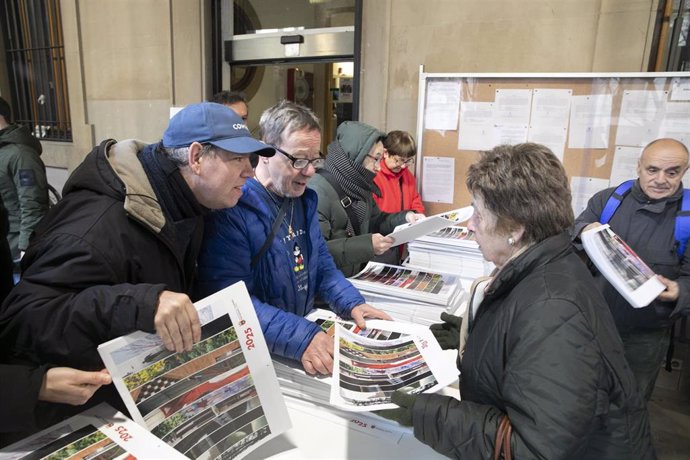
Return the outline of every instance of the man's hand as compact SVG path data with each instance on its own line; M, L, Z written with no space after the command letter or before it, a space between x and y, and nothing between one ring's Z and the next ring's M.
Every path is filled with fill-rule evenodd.
M599 222L594 222L589 224L582 229L580 233L582 233L586 231L591 230L600 226L602 226L603 225Z
M201 337L201 328L198 314L191 301L187 295L168 291L164 291L160 294L159 301L154 320L156 331L163 341L165 346L168 350L177 352L188 351L192 349L193 344L199 341Z
M352 309L350 314L352 318L360 329L365 329L366 325L365 318L373 318L387 320L393 320L388 314L369 305L365 303L356 306Z
M88 372L66 367L56 367L47 370L43 378L43 382L39 391L39 400L48 402L75 405L81 405L87 402L102 385L110 384L112 380L109 374L105 369L98 372Z
M333 363L334 345L333 338L323 332L319 332L314 337L306 349L302 356L301 361L306 372L312 375L316 374L329 375L332 373Z
M423 214L410 211L410 212L407 213L405 217L407 222L410 223L414 223L427 217Z
M671 301L677 301L679 294L679 286L677 282L666 278L660 275L656 275L659 281L666 286L665 290L661 292L657 298L660 301L670 302Z
M392 237L384 236L380 233L372 234L372 242L373 250L375 255L380 255L384 253L391 248L395 241Z

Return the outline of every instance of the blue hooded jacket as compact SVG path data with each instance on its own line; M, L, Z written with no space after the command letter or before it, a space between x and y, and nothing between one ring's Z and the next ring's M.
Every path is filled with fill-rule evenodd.
M198 261L198 279L196 292L198 296L207 296L238 281L244 281L250 294L270 352L291 359L300 360L311 340L320 330L319 326L303 317L313 308L315 295L319 294L340 317L349 318L352 308L365 302L360 293L336 267L321 233L317 215L317 197L314 191L307 189L301 198L307 220L309 247L305 250L309 276L306 305L297 305L296 281L292 266L292 255L286 251L284 245L276 240L263 255L253 269L250 265L253 257L259 252L271 230L274 215L258 180L251 179L245 184L242 196L235 207L212 212L206 218L204 241Z

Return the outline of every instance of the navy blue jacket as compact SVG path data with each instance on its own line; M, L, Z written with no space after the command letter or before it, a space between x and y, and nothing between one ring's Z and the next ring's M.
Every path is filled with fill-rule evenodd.
M243 188L243 195L235 207L209 213L206 219L204 242L198 261L198 279L196 292L198 296L207 296L240 280L244 281L251 296L269 349L272 353L292 359L299 360L312 339L320 330L319 326L303 317L313 308L316 293L326 301L340 317L349 318L352 308L365 302L362 296L336 267L321 232L317 215L317 197L314 191L307 189L301 199L304 207L307 223L309 245L305 250L309 276L307 300L302 306L297 304L295 275L292 269L292 255L288 253L282 243L275 240L253 269L250 265L253 257L259 252L271 230L275 218L261 185L257 180L249 180Z
M627 243L654 272L677 282L679 286L679 299L675 302L664 302L656 300L646 307L637 309L632 307L600 273L595 272L595 278L612 312L619 331L623 331L669 327L678 316L690 312L690 248L686 246L685 254L679 261L674 233L676 214L679 209L682 196L682 188L670 197L659 200L651 200L644 194L637 180L609 221L610 228ZM606 203L616 187L614 187L599 192L590 199L586 208L576 220L572 232L573 239L577 238L586 225L599 220Z

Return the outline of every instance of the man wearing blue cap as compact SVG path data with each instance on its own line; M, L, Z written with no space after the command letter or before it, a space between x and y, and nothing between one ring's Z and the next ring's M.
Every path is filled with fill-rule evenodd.
M63 197L40 224L22 262L23 277L0 309L0 344L2 363L65 366L94 371L104 368L96 349L103 342L137 330L158 333L168 349L177 351L190 350L201 334L198 316L188 295L195 277L195 266L203 232L203 217L208 210L234 206L241 196L244 183L254 175L250 162L250 155L271 156L276 150L252 138L244 122L229 108L214 102L187 106L172 118L161 142L149 145L133 140L122 141L106 140L89 153L65 184ZM64 405L39 403L32 410L41 428L83 409ZM113 386L103 386L89 400L89 406L105 400L123 410L123 406Z

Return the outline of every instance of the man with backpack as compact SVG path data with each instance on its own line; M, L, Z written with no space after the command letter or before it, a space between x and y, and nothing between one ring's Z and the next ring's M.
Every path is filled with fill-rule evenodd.
M690 256L686 244L690 227L690 217L684 217L690 204L690 199L684 196L682 177L688 169L688 150L681 142L663 137L652 142L643 149L637 167L638 179L599 192L591 198L584 212L576 219L572 235L576 240L582 231L607 223L652 269L666 288L649 306L637 309L632 307L600 273L594 273L613 315L624 345L627 360L637 380L640 391L646 399L650 399L662 363L669 346L673 322L681 315L690 313Z

